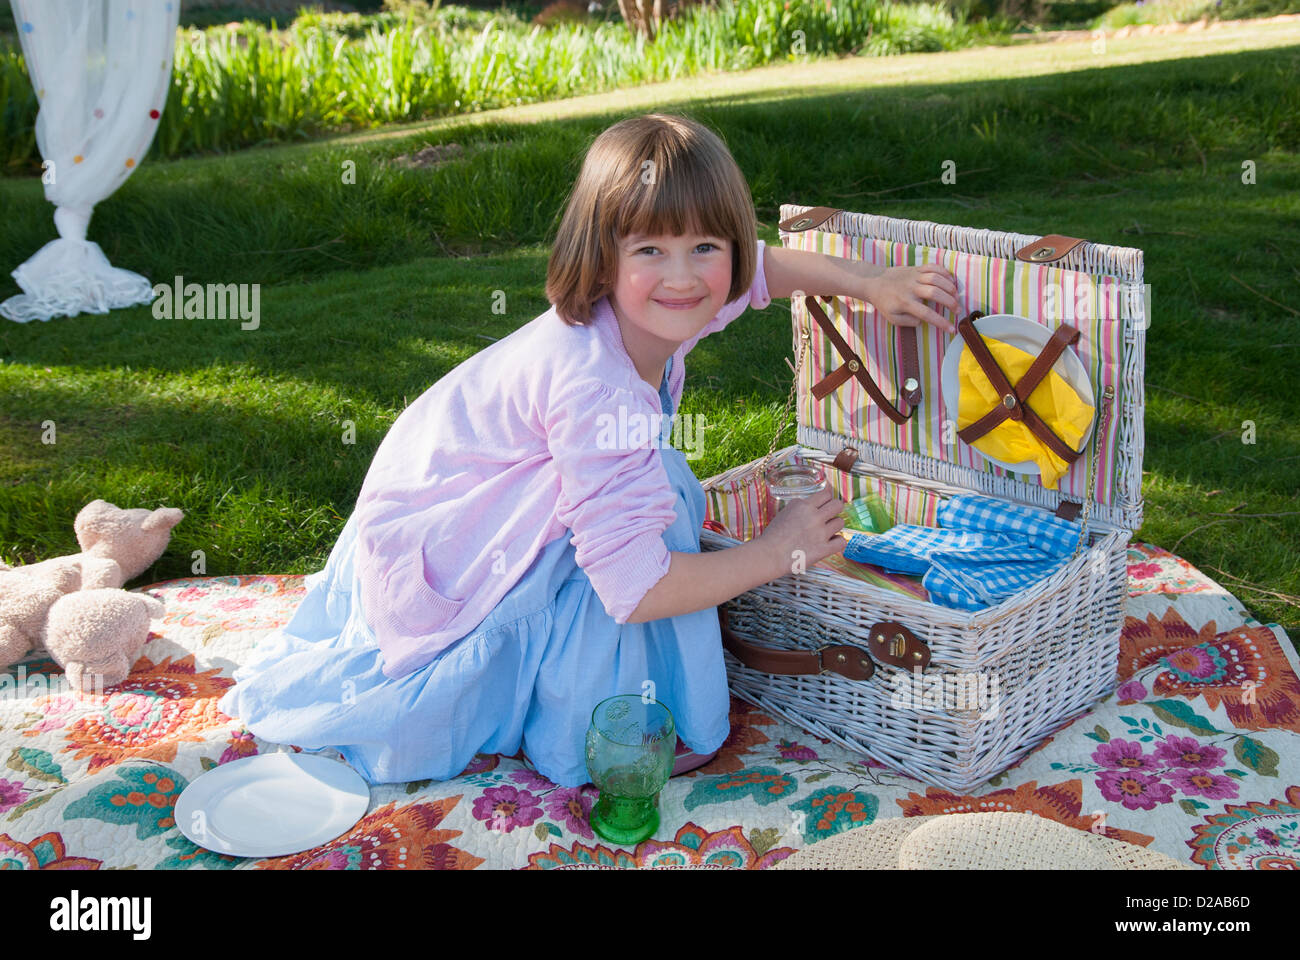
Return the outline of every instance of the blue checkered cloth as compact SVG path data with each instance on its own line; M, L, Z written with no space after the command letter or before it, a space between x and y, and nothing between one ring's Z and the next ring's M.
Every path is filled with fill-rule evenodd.
M853 533L843 555L854 561L873 564L890 571L922 576L922 583L933 602L960 609L976 610L995 605L1059 571L1069 560L1079 541L1080 526L1041 509L1011 504L988 497L961 495L944 502L938 512L939 528L900 524L879 535Z

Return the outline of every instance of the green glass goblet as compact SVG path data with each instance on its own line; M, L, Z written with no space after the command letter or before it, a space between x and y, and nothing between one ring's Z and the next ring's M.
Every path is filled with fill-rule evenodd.
M600 792L590 814L590 824L597 834L610 842L622 845L635 844L652 836L659 827L658 795L668 779L674 762L677 737L672 713L663 703L637 695L618 695L602 701L594 709L586 740L586 763L588 774Z

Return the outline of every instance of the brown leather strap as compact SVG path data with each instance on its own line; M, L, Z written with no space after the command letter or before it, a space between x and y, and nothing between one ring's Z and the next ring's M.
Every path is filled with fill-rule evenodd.
M840 451L833 460L832 464L835 469L845 473L851 473L853 464L857 461L859 455L857 449L850 445L846 445Z
M750 643L738 637L729 627L725 608L720 605L718 609L723 646L746 666L762 672L778 675L817 675L827 672L833 672L854 680L869 680L874 673L875 665L865 651L851 645L829 645L816 650L776 650Z
M1075 248L1086 241L1082 239L1058 235L1045 235L1038 240L1027 245L1016 251L1015 257L1021 261L1035 263L1049 263L1058 261Z
M1082 507L1082 503L1074 501L1063 500L1058 505L1055 511L1055 515L1068 521L1073 522L1080 514Z
M786 220L778 223L778 229L787 232L798 232L819 227L835 214L841 212L841 208L821 206L809 209L803 213L794 215Z
M1077 329L1068 324L1062 323L1053 333L1048 342L1021 379L1015 385L1016 394L1023 405L1029 398L1064 350L1066 346L1076 343L1081 335Z
M1003 402L994 406L986 415L958 431L958 437L968 444L981 437L1008 418L1021 419L1022 415L1015 400L1014 391L1005 375L992 356L982 338L974 327L973 320L983 315L977 310L958 322L957 329L989 381L1003 398Z
M902 378L900 393L903 399L914 408L919 405L922 395L919 369L918 346L918 328L898 327L898 341Z
M1010 411L1006 405L998 403L989 412L976 421L957 431L957 435L964 443L971 444L1008 418Z
M900 417L895 415L897 409L887 402L877 399L875 385L868 374L863 382L879 406L898 423L903 423L922 399L918 345L916 328L899 327L898 346L901 373L900 396L910 407ZM777 224L783 232L799 232L822 227L832 216L842 212L842 208L818 206L792 216ZM814 386L814 396L820 400L836 389L859 370L853 364L865 371L860 358L853 356L846 346L842 350L837 342L837 347L847 362Z
M1003 401L1006 411L1002 419L1009 417L1018 421L1023 418L1023 409L1019 403L1013 387L993 356L984 340L973 325L974 313L958 322L958 332L962 337L981 369Z
M1025 423L1034 434L1058 456L1067 463L1074 463L1081 455L1083 450L1072 450L1029 406L1025 404Z
M908 392L918 400L920 396L918 359L915 328L899 328L900 356L907 392L901 392L900 403L897 407L886 398L863 362L852 350L813 296L806 296L805 304L810 314L830 340L844 361L842 365L812 387L814 399L821 400L851 377L856 377L880 409L894 422L901 425L908 420L916 408L908 398Z
M1013 387L995 360L972 320L980 315L974 313L958 322L958 331L982 370L1003 400L977 421L958 431L958 438L969 444L1008 418L1023 422L1037 438L1067 463L1073 463L1082 454L1066 445L1036 413L1028 403L1028 398L1066 347L1079 339L1079 330L1063 323L1052 335L1047 344L1026 373Z

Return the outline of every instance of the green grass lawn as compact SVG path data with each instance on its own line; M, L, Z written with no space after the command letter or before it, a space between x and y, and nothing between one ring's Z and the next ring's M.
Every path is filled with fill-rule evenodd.
M163 281L261 283L261 328L241 331L239 321L157 320L148 307L22 325L0 322L0 556L13 564L75 551L72 518L97 496L124 506L174 505L186 510L167 554L136 583L190 575L193 551L204 551L207 575L306 572L320 569L355 500L374 450L401 409L454 365L541 313L548 238L589 139L620 116L656 109L689 112L721 132L750 181L764 239L775 244L779 204L797 202L1034 234L1053 232L1142 248L1154 304L1147 344L1145 522L1138 537L1174 549L1233 589L1258 617L1300 635L1299 401L1293 382L1300 340L1300 26L1272 26L1111 41L1100 56L1085 41L768 68L293 146L144 166L96 212L90 232L114 264ZM704 341L692 355L682 411L706 414L712 441L692 464L701 479L765 452L788 389L788 301L778 301ZM38 180L0 180L0 265L12 270L55 234ZM445 141L464 145L464 157L435 170L410 171L385 165L386 158ZM938 182L945 160L957 165L956 186ZM507 315L490 310L497 289L507 292ZM344 161L356 162L356 184L341 181ZM54 421L57 443L41 443L44 421ZM1244 421L1254 422L1256 444L1241 443ZM1256 164L1256 184L1241 183L1246 160ZM19 292L6 274L0 297Z

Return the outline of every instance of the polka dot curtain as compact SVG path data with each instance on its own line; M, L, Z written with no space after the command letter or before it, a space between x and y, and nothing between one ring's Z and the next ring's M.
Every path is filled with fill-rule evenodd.
M169 87L180 0L11 0L24 57L39 104L35 135L44 163L44 196L55 206L54 221L59 235L11 273L24 293L0 302L0 315L18 322L95 313L152 301L151 283L141 275L111 266L98 244L85 238L94 206L112 193L137 169L153 138Z

